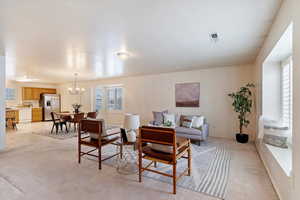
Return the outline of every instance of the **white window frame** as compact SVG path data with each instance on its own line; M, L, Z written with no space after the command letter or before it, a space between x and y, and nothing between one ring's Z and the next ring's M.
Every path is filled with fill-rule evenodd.
M290 137L290 143L291 141L292 136L293 118L293 67L292 56L289 56L289 57L281 62L281 117L283 124L288 126L289 127ZM289 67L288 72L289 80L289 84L288 88L289 92L289 97L288 97L290 102L288 104L288 111L286 111L284 107L287 105L284 105L284 101L286 101L286 95L283 94L286 87L284 87L284 78L287 78L285 77L284 76L284 68L287 68L285 67ZM284 113L288 113L288 119L287 121Z
M121 85L98 85L100 86L96 86L94 89L92 97L93 99L93 110L96 110L96 94L95 90L98 89L103 89L104 96L103 105L103 109L102 109L97 112L119 113L122 113L124 110L124 99L125 101L124 95L125 97L124 87ZM110 89L111 88L122 88L122 102L121 109L119 110L112 110L108 109L108 89Z

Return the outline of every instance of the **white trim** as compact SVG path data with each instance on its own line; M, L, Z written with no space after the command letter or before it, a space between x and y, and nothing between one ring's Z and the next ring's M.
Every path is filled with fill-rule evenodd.
M6 135L5 130L5 97L4 99L5 93L5 84L6 86L5 78L6 80L5 74L6 76L5 69L5 58L4 56L0 56L0 96L4 98L0 98L0 150L1 150L5 148L5 140L6 142L5 135Z

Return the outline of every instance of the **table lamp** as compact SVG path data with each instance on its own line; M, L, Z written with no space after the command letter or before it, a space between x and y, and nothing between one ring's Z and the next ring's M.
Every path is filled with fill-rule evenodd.
M133 114L125 114L124 125L124 127L127 131L127 138L129 142L135 142L136 140L136 130L139 128L140 124L140 119L139 115Z

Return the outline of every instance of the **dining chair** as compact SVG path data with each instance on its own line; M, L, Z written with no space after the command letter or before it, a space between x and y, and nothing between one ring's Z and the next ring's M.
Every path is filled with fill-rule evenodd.
M118 142L118 141L120 137L120 133L116 133L108 134L106 133L104 124L104 120L94 120L84 119L79 123L78 134L78 163L81 163L81 157L85 155L93 156L94 157L98 158L98 167L100 171L102 168L102 161L112 158L118 155L122 155L122 143ZM120 151L103 159L102 158L102 148L105 146L110 144L120 146ZM82 145L87 146L93 148L92 150L88 150L87 152L83 152L81 147ZM98 150L98 155L93 154L91 153L97 150Z
M97 112L88 112L87 114L87 118L89 118L96 119L97 117Z
M82 122L80 121L84 119L84 113L77 113L79 114L75 114L74 117L71 121L74 125L74 130L76 131L79 126L79 123Z
M191 176L191 144L189 139L180 137L176 137L176 133L175 129L170 128L152 127L148 126L144 126L139 129L140 134L138 138L139 140L138 144L139 154L139 182L142 182L142 174L144 171L148 171L169 177L173 179L173 194L176 194L176 184L178 179L185 175ZM167 165L172 165L172 174L167 173L155 170L150 168L153 163L155 169L157 162L163 163ZM187 159L187 167L181 174L177 176L176 168L177 166L177 161L182 158ZM144 167L142 165L143 159L152 161Z
M71 116L72 115L64 115L66 116L61 116L61 117L65 122L66 120L67 125L68 123L69 128L71 128L71 123L72 125L73 120ZM59 113L64 113L68 114L71 112L69 111L62 111Z
M51 112L51 119L53 123L51 131L52 134L53 132L54 126L56 129L56 135L58 132L60 126L61 132L63 129L63 125L65 126L66 132L68 132L67 123L64 119L62 119L59 117L53 112Z

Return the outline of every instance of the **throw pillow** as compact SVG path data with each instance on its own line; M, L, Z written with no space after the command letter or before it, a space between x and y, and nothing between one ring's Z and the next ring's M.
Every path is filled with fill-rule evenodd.
M289 137L282 136L278 136L274 135L264 134L263 138L263 142L270 145L281 148L288 148L287 142L288 138Z
M182 124L181 122L182 126L182 127L191 128L193 123L194 117L195 116L182 116Z
M288 143L288 127L282 127L274 125L265 125L264 127L264 131L263 142L270 145L282 148L288 148L287 141Z
M204 123L204 117L202 116L195 116L192 124L192 128L194 128L198 129L202 127Z
M171 126L174 126L175 124L175 120L176 122L175 118L175 114L170 114L164 113L163 116L163 123L166 124L168 122L172 123L171 124Z
M164 110L166 111L159 112L153 111L153 116L154 120L153 123L154 125L158 125L158 126L163 124L164 120L163 122L163 114L169 113L168 112L168 110Z

